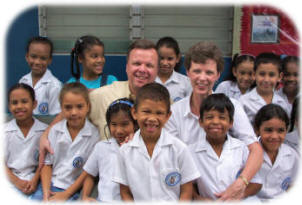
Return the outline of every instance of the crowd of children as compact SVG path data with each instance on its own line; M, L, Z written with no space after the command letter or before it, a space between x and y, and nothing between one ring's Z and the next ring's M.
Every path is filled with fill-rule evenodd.
M236 199L254 201L273 199L293 186L298 173L300 148L299 116L299 57L288 56L283 59L273 53L261 53L257 56L235 54L230 70L231 77L219 84L216 90L212 92L214 84L219 78L223 68L220 51L214 43L198 43L190 48L185 57L186 76L178 72L182 62L180 50L177 41L171 37L165 37L158 40L156 47L159 59L159 66L155 82L142 85L134 98L122 98L114 100L108 107L104 116L107 124L102 136L97 128L88 118L91 108L90 91L117 81L116 76L103 74L105 59L103 42L95 36L82 36L76 42L71 52L71 73L73 77L63 85L51 72L48 68L52 60L53 44L47 37L35 37L29 40L26 50L26 60L31 72L20 79L19 83L10 88L7 95L8 107L13 119L4 125L5 170L13 188L30 199L44 201L72 201L77 200L107 202L120 201L186 201L197 200L208 201ZM38 167L40 138L49 125L37 120L35 115L55 115L60 113L64 117L61 121L50 127L48 138L54 154L47 153L42 167ZM256 144L263 150L263 161L258 159L260 165L254 163ZM229 188L233 186L241 187L235 197L230 197Z

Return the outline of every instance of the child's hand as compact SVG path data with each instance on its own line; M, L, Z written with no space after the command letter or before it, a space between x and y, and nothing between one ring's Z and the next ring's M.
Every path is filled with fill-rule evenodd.
M38 180L34 179L28 182L27 193L25 194L30 194L34 192L36 189L38 184Z
M129 134L129 137L128 135L122 143L119 144L121 145L125 144L132 140L134 136L134 133L130 133L132 134Z
M86 196L83 196L82 199L83 201L90 202L95 202L98 201L94 198Z
M16 187L21 191L26 194L27 194L27 192L29 181L20 179L18 178L15 184Z
M54 193L54 192L49 191L51 190L44 191L43 189L43 201L49 201L50 197L55 194Z
M54 195L50 196L49 201L65 201L69 198L68 194L64 191L62 192L53 192L53 194Z

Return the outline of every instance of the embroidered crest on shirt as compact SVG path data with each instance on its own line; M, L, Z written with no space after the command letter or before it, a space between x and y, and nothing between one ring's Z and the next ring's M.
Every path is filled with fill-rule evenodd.
M42 102L41 104L40 102L38 109L41 114L48 114L48 103L44 102Z
M168 174L165 179L165 183L169 186L174 186L178 184L180 182L181 178L181 174L177 172L172 172Z
M181 97L175 97L173 100L173 102L176 102L182 99Z
M76 157L73 161L73 167L76 168L81 168L82 167L84 162L83 158L79 156L80 157Z
M286 177L288 178L285 178L281 184L281 186L282 190L286 191L289 187L291 183L291 177Z

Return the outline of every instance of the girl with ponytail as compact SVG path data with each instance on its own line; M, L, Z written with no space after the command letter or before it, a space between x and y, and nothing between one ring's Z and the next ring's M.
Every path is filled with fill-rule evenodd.
M104 85L111 84L112 82L117 81L116 77L112 75L105 75L103 72L105 61L104 50L104 46L103 42L98 39L97 37L93 36L81 36L76 42L74 47L71 52L71 73L73 77L66 83L75 82L77 81L83 84L89 89L93 89L98 88ZM80 63L82 66L82 74L80 68Z

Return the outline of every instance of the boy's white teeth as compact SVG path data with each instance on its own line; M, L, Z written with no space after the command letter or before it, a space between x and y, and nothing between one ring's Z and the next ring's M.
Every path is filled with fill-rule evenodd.
M142 80L145 79L145 76L135 76L138 78Z

